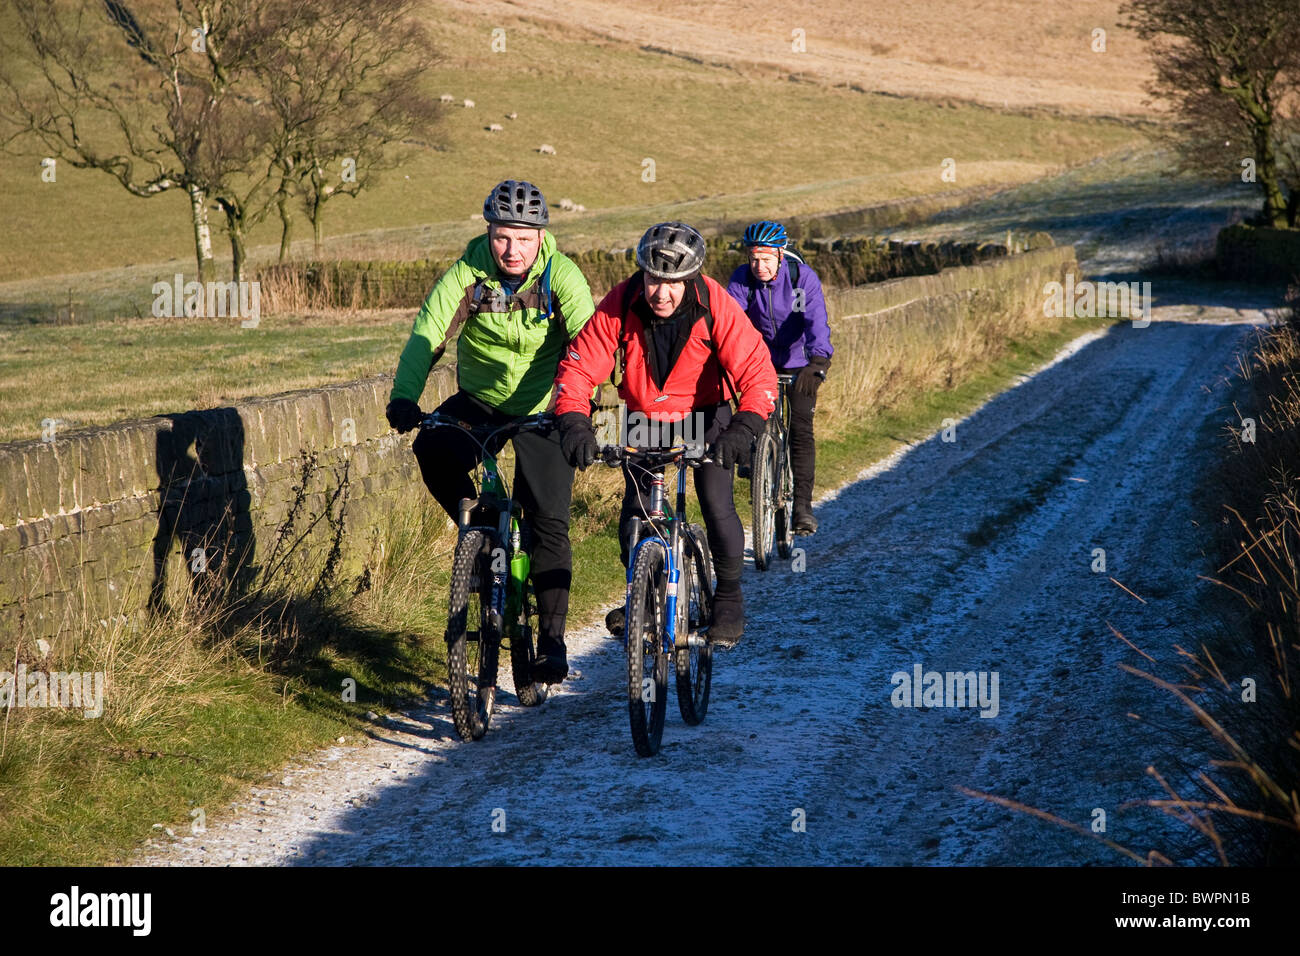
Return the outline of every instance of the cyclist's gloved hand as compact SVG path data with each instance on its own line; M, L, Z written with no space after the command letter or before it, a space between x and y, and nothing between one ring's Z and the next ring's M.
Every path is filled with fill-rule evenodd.
M799 373L794 383L793 387L796 394L806 397L815 397L817 390L830 366L830 357L814 355L809 358L808 364Z
M580 412L567 412L558 417L557 422L560 432L561 450L565 459L571 466L585 470L594 462L599 453L599 446L589 417Z
M730 470L736 462L745 460L750 454L754 439L764 428L764 419L752 412L742 411L736 413L728 427L720 434L713 444L711 451L712 458L719 467Z
M424 415L417 403L411 400L399 398L393 400L387 405L385 413L389 424L399 433L405 433L418 426Z

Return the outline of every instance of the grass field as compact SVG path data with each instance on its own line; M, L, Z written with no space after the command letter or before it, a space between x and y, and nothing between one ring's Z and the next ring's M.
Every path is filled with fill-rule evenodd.
M41 421L49 417L66 423L61 429L224 405L237 399L352 380L393 370L411 327L412 313L390 311L300 318L262 318L256 329L241 329L239 319L122 319L79 326L0 326L0 442L41 437Z

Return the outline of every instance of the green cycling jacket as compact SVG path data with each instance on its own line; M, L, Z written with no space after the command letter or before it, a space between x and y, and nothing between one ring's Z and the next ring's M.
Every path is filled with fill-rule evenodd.
M457 344L458 387L509 416L524 416L544 410L550 402L557 366L566 345L594 314L594 304L587 281L575 263L557 250L553 236L545 231L537 259L513 297L504 295L486 233L471 240L461 258L437 281L419 311L399 361L390 400L402 398L418 402L433 366L444 352L451 331L461 322ZM546 316L542 280L549 262L551 318ZM475 284L482 280L478 314L470 314Z

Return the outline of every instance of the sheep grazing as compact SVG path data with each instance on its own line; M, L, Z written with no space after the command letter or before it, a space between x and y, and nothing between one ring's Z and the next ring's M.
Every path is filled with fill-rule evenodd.
M470 99L464 99L463 104L464 108L475 108L475 102Z
M493 123L484 128L490 132L503 132L503 127L499 124Z
M573 210L575 206L574 202L570 199L566 198L559 199L558 207L562 210Z
M537 151L543 155L556 155L556 150L551 144L543 144L538 147Z
M507 118L511 120L517 120L518 116L517 112L512 112L507 114Z
M454 102L454 97L448 93L444 93L439 98L441 103L445 104L449 104Z
M577 204L573 206L572 212L581 213L585 213L586 209L585 205Z

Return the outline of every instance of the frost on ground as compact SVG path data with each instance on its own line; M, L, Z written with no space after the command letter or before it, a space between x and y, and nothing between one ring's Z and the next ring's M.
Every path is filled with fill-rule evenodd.
M509 691L484 741L462 745L454 734L445 697L422 709L379 719L367 745L335 747L280 775L188 841L149 844L137 861L150 864L436 864L499 863L630 864L1112 864L1124 860L1085 836L959 793L960 786L1020 801L1087 827L1104 809L1108 837L1141 853L1155 848L1176 860L1202 863L1184 828L1151 809L1119 810L1124 801L1164 796L1145 769L1152 764L1178 786L1214 757L1176 701L1115 665L1175 667L1174 643L1195 648L1233 608L1196 575L1213 571L1210 531L1193 491L1220 451L1228 411L1222 375L1255 312L1169 294L1148 329L1119 326L1076 342L1056 361L957 424L953 442L935 434L820 502L820 533L804 540L806 572L779 562L765 575L746 569L747 634L737 650L717 655L709 715L698 728L683 724L671 699L660 755L636 758L628 735L623 647L594 626L570 634L575 675L538 710L519 709ZM893 707L891 676L925 670L998 673L997 714L982 718L979 708ZM1110 625L1159 662L1152 666L1112 634ZM1106 573L1094 572L1097 548L1105 550Z

